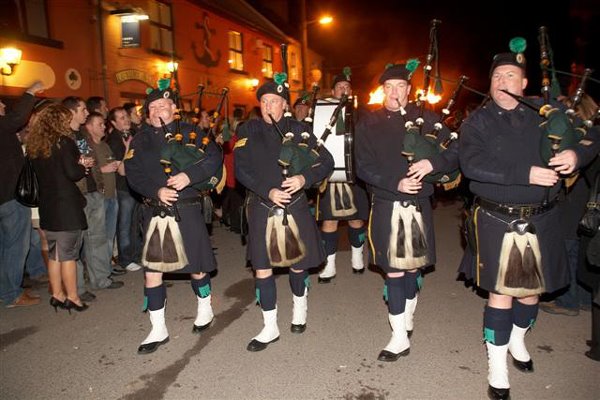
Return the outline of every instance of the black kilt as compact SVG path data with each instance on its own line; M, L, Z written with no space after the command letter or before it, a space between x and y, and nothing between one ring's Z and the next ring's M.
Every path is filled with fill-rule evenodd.
M169 271L169 273L193 273L210 272L216 269L217 264L204 220L201 204L185 205L177 208L182 219L178 224L183 240L185 249L189 264L181 269L173 271ZM143 227L146 235L153 215L153 207L148 205L142 205L143 219ZM145 267L143 268L147 272L162 272Z
M317 203L318 207L317 221L330 220L368 220L369 216L369 199L367 191L362 183L349 184L352 190L354 200L354 204L357 210L357 212L351 215L341 217L332 215L331 208L331 203L332 183L328 183L326 190L322 193L318 193Z
M371 212L371 217L369 221L369 247L370 263L379 266L385 273L402 272L402 270L390 266L389 251L390 236L392 227L391 223L394 201L383 199L379 197L373 196ZM421 209L427 246L427 256L428 262L417 268L421 268L436 264L436 259L435 242L433 224L432 208L430 198L419 198L418 201Z
M468 280L473 280L474 284L487 291L497 293L495 289L499 267L500 254L504 235L508 225L498 220L509 222L518 218L496 213L491 213L480 208L477 215L477 231L480 267L478 276L476 265L476 257L473 251L468 247L465 251L459 271L463 273ZM569 285L569 273L567 265L567 259L564 241L564 233L561 229L558 206L544 213L532 216L529 220L535 227L540 248L541 258L541 265L545 286L545 292L550 293Z
M302 192L298 197L294 198L288 207L288 213L292 215L297 224L301 239L305 246L305 257L297 263L292 266L293 269L306 270L317 267L325 261L326 256L324 248L316 222L310 211L307 200L306 195ZM270 206L271 202L265 201L253 193L249 193L247 201L248 234L247 251L247 256L255 270L277 268L270 265L267 249L266 237L267 219L269 215Z

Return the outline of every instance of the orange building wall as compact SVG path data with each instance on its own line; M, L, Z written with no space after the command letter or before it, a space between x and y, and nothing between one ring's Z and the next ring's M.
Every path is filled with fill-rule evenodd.
M258 104L255 89L251 87L250 80L256 78L261 84L266 81L261 71L263 54L260 42L273 47L273 72L282 71L280 43L264 34L205 10L187 1L174 1L172 7L175 51L179 67L178 73L181 92L184 96L184 107L195 105L197 97L193 95L200 83L205 85L204 108L215 108L219 97L210 93L220 93L224 86L229 87L230 113L234 104L245 105L247 110ZM104 85L100 52L100 36L97 23L97 8L89 1L54 0L48 2L48 19L52 39L64 42L64 49L59 49L23 42L10 42L0 37L0 45L14 45L23 51L22 63L13 76L1 78L0 95L19 95L36 77L36 71L45 71L43 79L53 85L43 93L46 97L61 98L72 94L85 98L94 95L104 96ZM120 105L132 95L143 96L149 84L155 86L158 78L168 75L166 64L171 57L150 53L150 21L140 21L141 48L121 48L121 18L103 9L102 17L109 107ZM230 72L228 61L228 30L234 30L242 33L244 54L244 73ZM217 66L206 67L195 58L202 53L205 32L197 26L202 24L205 12L209 18L209 27L214 30L210 38L210 46L213 53L221 52ZM65 75L70 68L76 70L81 78L80 87L69 88ZM117 82L117 73L132 70L143 76L143 80L128 80ZM299 45L291 44L288 50L288 56L293 52L297 53L299 70L301 57ZM127 3L148 10L148 1L136 0ZM292 82L292 92L301 88L301 82ZM292 101L297 97L293 93Z

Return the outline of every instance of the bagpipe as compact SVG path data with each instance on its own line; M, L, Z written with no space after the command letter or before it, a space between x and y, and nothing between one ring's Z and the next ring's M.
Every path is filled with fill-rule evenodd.
M548 164L549 160L561 151L569 149L578 144L585 134L585 126L591 126L591 120L577 121L574 110L581 99L585 82L586 76L584 75L577 90L577 93L571 102L572 106L565 112L545 101L540 107L530 100L522 96L517 95L505 90L502 91L512 97L520 103L539 113L545 119L540 125L544 132L540 140L540 154L544 163ZM589 77L590 70L585 74ZM582 124L576 127L575 124Z
M272 122L282 140L282 144L279 156L278 161L286 177L300 174L304 171L312 166L319 155L318 148L312 149L309 146L309 140L310 136L309 132L305 131L300 134L301 138L300 143L294 140L295 135L289 128L285 134L277 123L270 114L269 116ZM288 106L290 105L289 93L289 84L287 80L287 44L281 44L281 50L283 62L284 72L280 74L275 73L274 80L276 84L286 87L288 90L284 91ZM288 126L292 114L286 111L281 121Z
M444 126L444 122L449 115L465 82L468 78L464 75L459 78L459 82L442 113L431 132L422 136L422 128L424 124L423 114L430 83L430 77L432 69L432 62L437 59L437 26L442 22L434 18L431 23L430 38L430 45L424 68L424 85L418 101L419 114L414 122L407 119L407 114L400 103L400 111L405 123L406 133L404 137L402 154L407 158L410 167L416 161L432 158L447 150L452 141L458 140L458 132L453 132L443 143L438 143L438 135ZM460 170L456 170L448 173L429 174L422 180L434 184L440 184L447 190L456 187L460 181ZM406 64L406 68L412 73L419 66L419 61L411 58ZM442 79L436 76L436 85Z
M214 140L214 134L217 123L212 126L207 134L202 139L200 144L197 143L201 100L204 86L200 85L199 93L199 97L196 117L194 118L195 124L188 136L188 142L184 144L184 136L180 131L181 110L178 92L176 88L175 100L177 109L175 115L175 134L171 133L161 119L161 124L167 143L161 152L161 163L166 173L170 174L173 166L179 171L183 171L193 165L202 162L206 156L206 149L210 142ZM215 189L218 193L224 188L226 174L222 163L214 175L201 182L190 186L200 191L209 191ZM223 88L220 98L219 104L215 113L215 120L219 116L229 88Z
M318 92L320 91L320 87L318 86L316 82L312 85L312 89L310 97L310 105L307 116L305 117L303 121L308 124L312 125L313 121L313 117L315 113L316 104Z

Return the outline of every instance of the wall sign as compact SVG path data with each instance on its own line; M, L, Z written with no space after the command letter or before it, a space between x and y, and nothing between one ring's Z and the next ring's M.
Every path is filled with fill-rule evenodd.
M122 17L121 22L121 48L131 48L140 47L140 37L139 20L128 20Z
M129 69L125 70L119 71L115 73L115 79L118 85L122 83L129 80L135 80L140 81L146 84L147 86L152 87L154 86L153 79L146 72L134 69Z
M81 74L77 70L73 68L69 68L65 73L65 81L67 85L70 89L75 90L79 89L81 87L82 81Z

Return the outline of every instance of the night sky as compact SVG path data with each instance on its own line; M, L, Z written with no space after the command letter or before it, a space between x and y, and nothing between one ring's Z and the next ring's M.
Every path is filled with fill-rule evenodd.
M443 79L456 80L462 73L470 77L468 85L483 92L487 92L489 67L494 54L507 51L510 39L518 35L526 38L528 45L525 52L530 83L527 94L534 95L539 94L540 80L538 30L540 26L547 26L556 69L569 72L571 62L575 61L593 69L599 68L600 8L595 0L559 1L557 5L549 6L550 1L513 1L509 2L477 1L434 1L344 0L307 0L308 20L314 19L323 13L331 13L336 21L330 26L309 25L308 33L309 46L325 56L325 71L336 73L347 65L352 67L354 88L363 96L377 86L376 81L386 63L417 57L424 63L429 45L430 21L434 18L442 21L438 32L440 72ZM600 93L600 83L589 82L587 91L595 96ZM413 86L422 84L423 79L420 73L413 78ZM447 82L443 88L449 93L455 86ZM567 88L569 77L562 77L562 85ZM481 98L475 96L467 101L478 102ZM600 70L591 76L600 80ZM491 7L494 12L485 11Z

